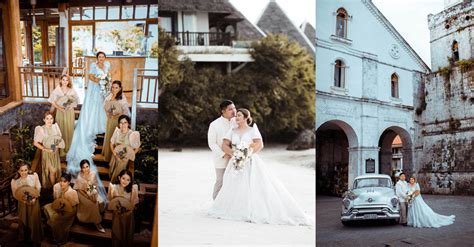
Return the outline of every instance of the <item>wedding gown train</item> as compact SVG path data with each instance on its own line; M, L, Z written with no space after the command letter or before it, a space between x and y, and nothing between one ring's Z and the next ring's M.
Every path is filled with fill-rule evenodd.
M454 215L447 216L438 214L433 211L424 201L421 194L414 198L411 204L408 209L407 225L420 228L425 227L429 227L438 228L442 226L446 226L454 223L455 219ZM420 189L418 182L414 187L409 186L409 191L413 192Z
M237 170L233 167L232 160L230 160L224 174L223 185L212 206L208 213L212 217L223 219L259 223L289 225L314 225L314 220L306 214L283 185L271 172L257 154L253 154L250 159L241 170ZM229 131L225 138L232 141L232 144L239 144L241 141L248 144L252 143L253 139L260 139L262 138L257 128L250 128L241 136L234 131Z
M101 198L105 199L107 194L103 185L99 177L99 173L92 159L95 148L95 143L96 135L105 132L106 122L106 115L103 107L104 99L100 92L100 86L92 81L89 80L83 105L81 109L79 118L75 127L72 142L69 150L67 154L67 172L68 172L74 175L80 171L80 161L84 159L88 160L90 164L90 169L97 174L97 178L99 185L99 194ZM106 61L104 64L104 70L100 69L93 63L91 64L89 74L106 74L110 69L110 64Z

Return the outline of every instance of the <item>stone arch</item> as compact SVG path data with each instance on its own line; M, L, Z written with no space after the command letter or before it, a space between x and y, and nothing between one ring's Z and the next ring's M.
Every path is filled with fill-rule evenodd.
M358 140L355 130L347 123L340 120L331 120L325 122L317 127L316 136L316 156L317 194L334 195L339 196L348 189L348 185L351 175L357 168L353 161L354 159L354 152L350 152L349 150L358 146Z
M396 175L395 166L394 160L401 158L400 168L404 172L410 175L414 173L413 160L413 141L412 137L409 132L405 129L401 127L397 126L390 126L383 131L380 135L379 142L379 174L386 174L392 176ZM394 147L392 150L392 146L397 135L401 141L401 147Z

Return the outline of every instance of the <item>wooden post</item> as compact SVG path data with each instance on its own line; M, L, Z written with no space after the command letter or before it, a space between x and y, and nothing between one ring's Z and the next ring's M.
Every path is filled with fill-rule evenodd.
M7 45L8 48L7 53L7 61L9 61L8 72L9 88L10 96L10 100L13 101L21 100L21 91L20 89L21 85L19 72L18 68L21 64L22 58L21 60L20 26L20 10L19 1L15 0L7 0L7 6L8 18L6 18L7 25L3 26L8 28L5 33L8 37L4 40L8 42Z
M153 232L151 244L151 247L157 247L158 245L158 194L157 192L156 199L155 210L154 215Z

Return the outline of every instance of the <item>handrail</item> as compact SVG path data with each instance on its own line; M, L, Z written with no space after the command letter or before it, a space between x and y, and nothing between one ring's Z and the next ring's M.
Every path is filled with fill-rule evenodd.
M2 218L12 213L16 210L16 204L11 189L10 181L15 177L16 173L15 171L14 173L9 176L0 182L0 217Z
M176 40L177 45L182 46L231 46L232 40L232 34L227 32L192 32L187 31L183 32L165 32L169 35L173 36Z
M20 87L23 97L36 98L49 98L50 94L59 83L60 81L60 75L67 74L67 67L41 66L19 66L20 80Z
M132 129L136 129L136 115L137 103L154 104L158 104L158 69L151 69L135 68L133 78L132 98L131 125ZM140 95L137 93L140 92Z

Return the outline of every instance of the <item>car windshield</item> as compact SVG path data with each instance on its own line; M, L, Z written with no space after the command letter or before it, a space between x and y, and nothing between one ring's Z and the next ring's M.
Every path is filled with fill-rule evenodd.
M370 187L385 187L390 188L392 187L391 180L386 178L365 178L361 179L357 179L354 183L354 189Z

